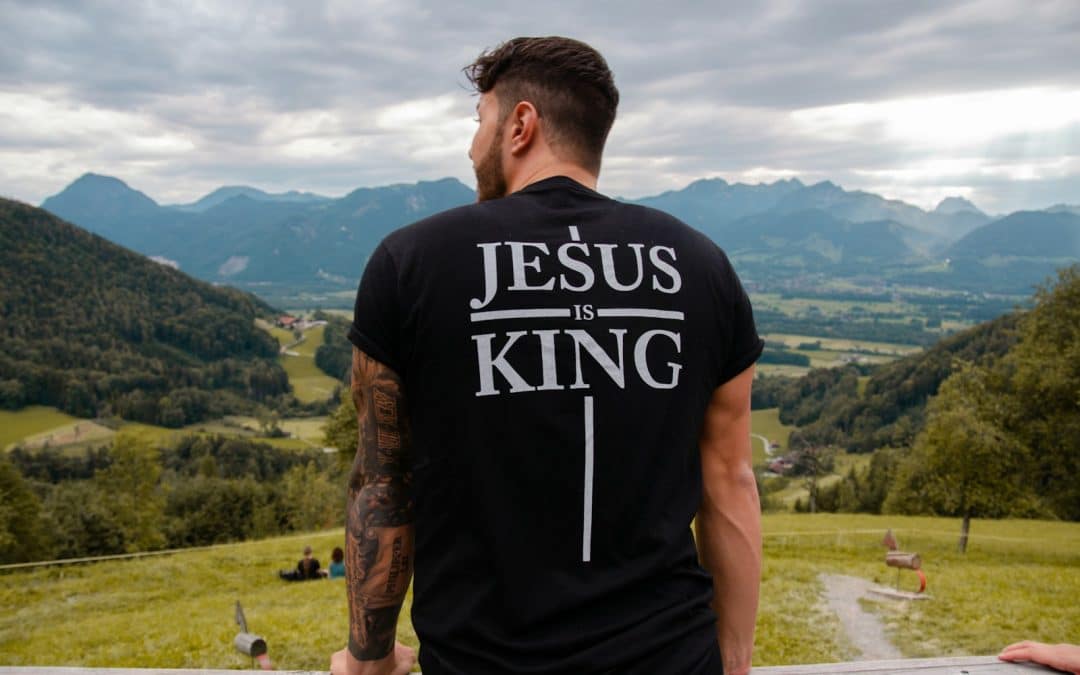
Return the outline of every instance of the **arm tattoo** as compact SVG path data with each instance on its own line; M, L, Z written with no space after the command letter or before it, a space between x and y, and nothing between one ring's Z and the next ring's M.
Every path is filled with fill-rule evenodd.
M394 647L397 620L412 574L414 540L413 535L412 457L411 436L401 380L395 372L354 348L352 372L352 394L358 417L359 445L350 476L346 532L346 577L350 610L349 650L359 661L384 658Z

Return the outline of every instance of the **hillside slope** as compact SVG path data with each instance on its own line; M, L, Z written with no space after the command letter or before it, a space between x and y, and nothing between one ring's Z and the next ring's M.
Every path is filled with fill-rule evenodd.
M1021 211L982 226L970 232L950 247L946 253L954 258L1018 257L1056 260L1080 258L1080 215L1068 212L1049 212Z
M286 374L273 360L278 348L274 339L253 325L256 315L269 315L272 309L251 296L232 289L216 287L159 264L61 220L43 210L8 200L0 200L0 338L5 346L0 356L0 407L13 409L32 404L52 405L77 416L111 415L175 427L229 411L250 410L255 401L266 401L289 391Z
M870 452L885 446L908 446L923 425L927 400L938 392L939 385L963 362L986 363L1000 359L1016 342L1020 313L1014 312L944 339L927 350L876 368L867 381L862 396L857 395L855 374L848 369L815 370L779 396L780 420L786 424L797 424L801 426L792 439L792 444L835 445L853 452Z

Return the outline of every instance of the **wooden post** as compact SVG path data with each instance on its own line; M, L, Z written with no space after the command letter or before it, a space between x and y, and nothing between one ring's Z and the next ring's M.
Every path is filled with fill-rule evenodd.
M958 549L961 554L965 554L968 541L970 525L970 515L965 513L962 520L962 524L961 533L958 545Z

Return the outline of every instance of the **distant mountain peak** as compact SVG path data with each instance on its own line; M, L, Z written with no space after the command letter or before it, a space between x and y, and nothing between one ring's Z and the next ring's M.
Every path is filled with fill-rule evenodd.
M41 207L67 220L73 220L78 216L87 224L99 225L108 223L120 217L150 217L160 210L159 204L143 193L134 189L118 178L87 172L74 181L59 193L48 198L42 203Z
M945 215L968 211L976 213L983 213L972 202L963 197L957 196L945 197L932 212Z
M723 188L729 185L724 179L717 177L713 177L711 178L706 178L693 181L686 188L686 190L695 190L719 188Z
M804 187L807 190L817 193L835 193L839 194L846 193L844 189L836 184L828 180L824 180Z
M1080 215L1080 204L1076 205L1073 205L1062 203L1049 207L1046 211L1050 213L1071 213L1076 215Z
M129 195L131 196L138 195L155 204L153 200L141 192L132 188L121 179L106 175L87 172L68 185L58 196L65 194L85 194L91 192L113 198Z
M293 190L283 193L274 194L246 185L221 186L193 203L171 205L171 207L183 211L204 212L238 197L243 197L252 201L271 202L310 203L329 201L330 198L308 192Z

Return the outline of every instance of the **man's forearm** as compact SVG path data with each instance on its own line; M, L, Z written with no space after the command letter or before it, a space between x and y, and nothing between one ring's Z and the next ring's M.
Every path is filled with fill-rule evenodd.
M358 414L359 442L351 477L346 525L346 576L350 614L349 652L360 661L379 660L394 650L397 620L412 576L414 544L411 451L411 442L400 378L393 372L357 350L354 354L352 391Z
M761 536L759 500L753 473L748 466L712 471L705 479L705 496L696 520L697 540L702 564L712 575L714 582L713 606L718 616L717 631L726 675L736 675L749 671L751 664L761 569Z
M401 497L401 486L384 483L364 485L360 490L351 491L346 531L347 562L346 569L350 615L349 651L359 660L373 660L385 657L394 649L397 620L412 576L413 536L412 514L393 504Z

